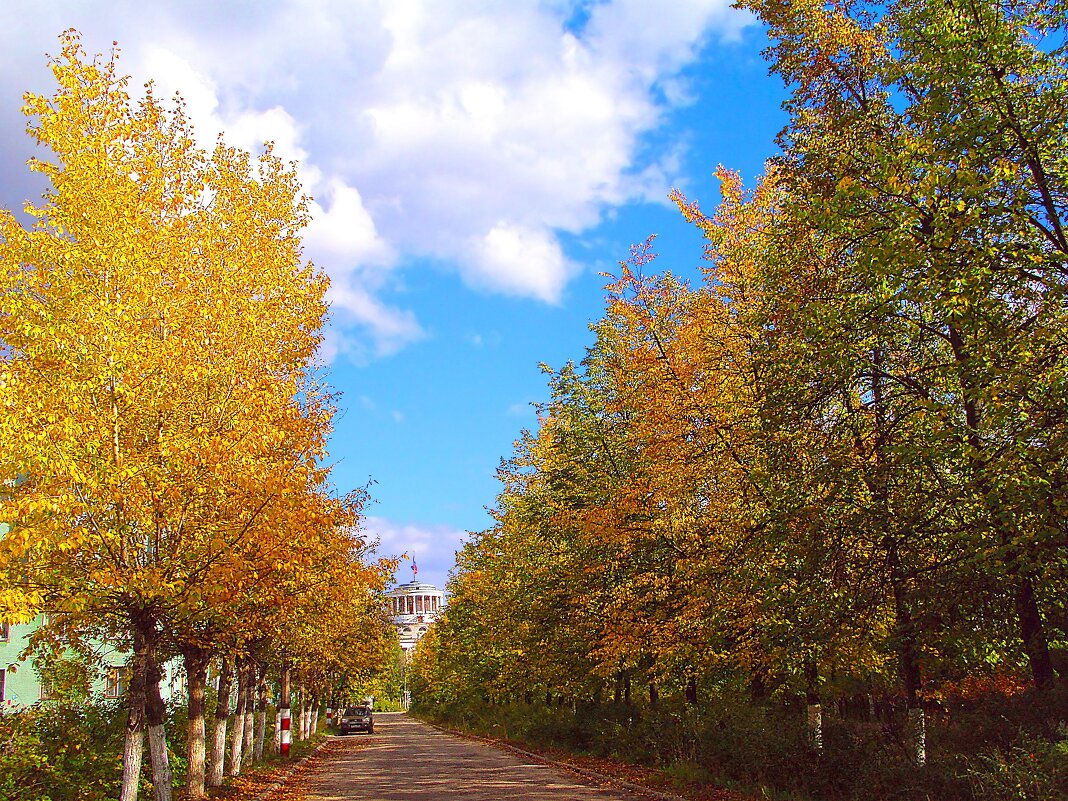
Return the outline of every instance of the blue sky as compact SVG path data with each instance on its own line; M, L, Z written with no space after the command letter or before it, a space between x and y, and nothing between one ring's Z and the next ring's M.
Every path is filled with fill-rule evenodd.
M415 553L421 578L442 587L464 531L486 528L497 488L494 471L522 429L536 422L531 404L547 396L539 364L579 360L590 339L587 325L603 311L603 273L628 255L630 245L657 233L658 267L694 276L702 242L665 200L671 186L713 208L719 193L711 173L719 163L740 170L749 183L759 174L785 118L780 106L785 92L760 55L766 37L749 18L718 0L639 0L496 2L306 0L302 2L112 2L3 0L0 4L0 41L7 65L0 79L0 204L11 209L40 194L23 165L32 150L19 109L23 90L50 91L45 53L56 52L59 32L75 26L92 53L120 43L120 66L138 85L153 78L164 97L179 91L205 143L221 130L228 142L251 149L270 138L283 156L299 160L302 182L315 200L305 253L331 274L332 320L323 357L343 398L331 449L340 490L375 481L365 527L383 554Z

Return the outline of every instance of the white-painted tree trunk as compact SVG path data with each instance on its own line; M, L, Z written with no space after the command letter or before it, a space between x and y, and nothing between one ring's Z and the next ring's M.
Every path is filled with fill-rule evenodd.
M241 773L242 765L243 747L245 739L244 732L248 698L247 669L240 661L236 671L238 690L237 704L233 720L233 732L231 740L230 762L229 775L238 777Z
M265 674L261 672L257 679L257 705L254 757L256 762L262 762L266 727L267 686Z
M914 707L908 711L909 730L908 734L910 741L913 758L918 766L924 766L926 762L926 752L925 711L922 707Z
M257 711L255 728L254 751L254 758L257 763L262 761L263 757L266 729L266 720L267 716L265 708L261 708Z
M298 708L297 731L296 730L297 739L302 741L307 739L307 726L306 722L307 716L307 710L303 688L301 688L298 699Z
M244 734L243 750L244 758L251 762L253 759L254 747L254 708L251 690L251 685L249 691L249 696L244 717L243 736Z
M216 709L212 729L212 755L210 767L208 773L208 786L213 787L222 786L224 774L226 733L232 693L232 674L231 663L225 655L221 660Z
M822 752L824 747L823 738L823 725L821 704L807 704L807 723L812 744L817 751Z
M165 730L164 725L151 725L147 728L150 757L150 763L153 768L153 801L171 801L172 796L173 774L168 757Z
M120 801L137 801L143 755L144 733L143 728L131 732L128 728L124 739L122 783L120 794Z
M140 782L143 758L146 716L146 684L149 660L151 656L150 649L145 631L144 623L130 627L134 643L134 652L129 665L130 681L127 693L128 710L123 751L123 766L119 801L136 801Z
M310 731L310 736L313 737L318 733L318 704L314 704L312 709Z
M211 761L208 772L208 786L213 787L221 786L223 782L224 772L226 735L228 722L227 716L214 719L212 729L212 750Z
M231 776L239 776L241 772L242 764L243 730L242 732L243 715L235 713L232 717L229 767L226 773Z
M308 740L308 694L301 688L300 695L300 740Z
M187 762L185 792L188 801L199 801L206 798L206 698L207 668L210 656L208 651L188 644L183 650L184 663L187 677L187 711L186 754Z
M170 765L165 731L166 707L161 694L160 685L163 675L153 654L149 654L147 661L145 696L145 706L150 762L152 770L153 794L154 801L171 801L173 789L173 770Z

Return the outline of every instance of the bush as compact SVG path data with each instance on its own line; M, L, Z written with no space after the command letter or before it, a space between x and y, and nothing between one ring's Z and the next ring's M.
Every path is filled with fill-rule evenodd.
M967 773L976 797L991 801L1049 801L1049 799L1068 798L1068 728L1062 726L1054 742L1023 735L1011 748L988 750L967 761Z
M495 704L473 700L418 707L418 711L445 725L474 732L658 767L677 778L713 777L719 785L754 788L777 797L831 801L928 801L1051 801L1068 797L1068 728L1062 723L1068 716L1068 694L1059 691L1038 697L1031 692L1010 696L996 694L951 706L930 717L927 732L927 765L915 765L908 750L903 709L883 719L867 720L824 713L824 750L816 753L808 739L803 710L797 702L755 707L740 696L712 698L698 709L670 699L654 707L613 703L572 707L521 703Z
M4 715L0 724L8 741L14 744L14 754L8 759L0 758L0 787L8 793L4 798L56 801L102 801L116 796L121 778L121 757L125 712L117 702L100 702L80 704L42 703L20 712Z
M82 703L43 702L24 710L0 715L0 798L12 801L105 801L117 797L121 784L123 744L127 711L122 701L96 699ZM167 728L171 764L177 786L185 771L185 710L181 704L169 709ZM141 790L145 798L151 794L151 774L146 758L142 771Z
M26 725L28 714L1 713L0 718L0 797L14 801L51 801L44 788L43 777L49 767L39 737L33 726Z

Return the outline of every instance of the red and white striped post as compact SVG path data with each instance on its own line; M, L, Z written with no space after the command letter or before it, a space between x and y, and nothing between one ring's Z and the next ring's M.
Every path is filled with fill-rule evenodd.
M333 726L333 719L334 711L331 705L326 708L326 720L328 728Z
M291 740L291 708L290 685L290 672L288 662L282 668L280 709L281 715L281 731L280 754L283 759L289 759Z
M288 758L290 753L291 739L291 711L288 707L281 710L281 755L283 759Z

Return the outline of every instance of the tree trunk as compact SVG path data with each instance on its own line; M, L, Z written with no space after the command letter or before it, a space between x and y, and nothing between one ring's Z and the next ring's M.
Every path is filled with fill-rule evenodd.
M650 682L648 686L649 690L649 702L651 707L657 706L659 699L659 693L657 685L655 682Z
M143 715L142 719L139 725L139 729L135 732L130 729L131 723L128 719L124 744L122 762L123 766L122 781L120 792L120 801L137 801L138 788L140 780L144 743Z
M130 677L127 693L128 709L123 751L123 766L119 801L137 801L138 787L140 782L145 732L145 715L147 662L149 657L149 640L152 635L146 635L144 627L134 622L131 626L134 652L129 665Z
M810 740L814 749L818 752L823 752L823 730L822 709L818 695L807 693L806 719Z
M925 715L920 697L921 677L914 623L908 608L902 581L897 573L896 551L892 551L891 574L895 604L895 636L901 681L905 691L906 706L909 725L908 730L909 749L914 762L920 766L926 765Z
M232 664L228 657L224 655L221 659L217 701L213 726L212 760L208 776L208 786L213 787L222 786L224 774L226 732L230 706L230 699L232 688Z
M750 678L749 688L750 700L751 704L762 704L766 701L767 691L766 678L763 670L757 669Z
M246 669L246 703L243 724L243 752L245 760L251 762L253 758L254 736L255 691L256 683L256 667L254 662L250 659Z
M161 696L160 687L162 673L154 656L150 654L146 679L146 715L150 762L152 769L153 793L154 801L171 801L173 786L173 772L169 762L165 729L166 707Z
M119 796L119 801L137 801L138 786L141 782L141 762L144 752L144 698L145 664L144 638L136 632L133 636L133 656L129 665L130 678L127 693L126 734L123 744L123 781Z
M1033 579L1022 565L1020 555L1012 545L1014 535L1003 524L994 523L1003 547L1003 562L1014 583L1015 608L1020 638L1029 661L1034 685L1041 690L1051 686L1055 678L1049 651L1048 640L1034 590ZM956 363L960 369L960 379L967 430L966 438L972 451L971 467L975 483L982 497L987 500L988 509L996 503L986 472L987 456L981 435L982 415L981 405L977 398L980 393L968 373L970 357L962 332L951 324L948 328L949 339Z
M913 758L918 766L926 765L926 726L925 711L921 704L908 710L908 734Z
M210 651L193 645L186 645L182 651L187 678L188 710L187 749L187 766L185 788L185 793L187 801L195 801L206 798L206 773L205 750L206 727L205 729L207 667L210 660Z
M686 704L695 705L698 703L698 697L696 677L692 674L687 677L686 683L685 694Z
M298 742L302 740L302 720L303 698L303 690L298 686L295 695L295 710L291 725L294 739Z
M257 687L258 700L257 705L257 715L254 752L254 757L257 763L263 761L263 755L266 727L267 705L267 686L265 669L262 669L258 678Z
M247 704L247 671L243 658L239 658L237 662L236 671L238 692L236 709L234 717L233 733L231 738L230 765L228 773L231 776L237 776L241 774L244 737L244 723Z
M317 698L313 700L310 728L310 737L314 737L318 731L319 700Z
M1016 575L1015 604L1019 625L1020 636L1023 642L1025 652L1028 658L1034 682L1039 689L1046 689L1053 685L1055 677L1042 619L1035 595L1034 584L1031 576L1022 572Z
M823 725L822 708L818 691L818 670L814 661L808 661L805 666L805 672L807 684L806 695L807 706L806 711L806 719L811 743L816 752L822 752L824 747L823 734Z

